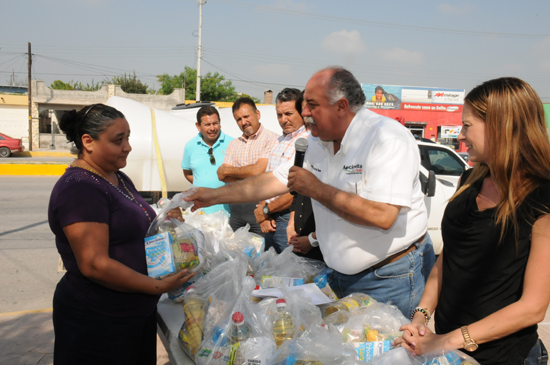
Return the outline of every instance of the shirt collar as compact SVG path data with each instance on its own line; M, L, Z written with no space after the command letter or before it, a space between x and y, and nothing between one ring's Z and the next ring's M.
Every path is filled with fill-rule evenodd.
M305 127L304 125L297 130L289 134L284 134L284 131L283 134L284 139L292 139L301 133L305 131Z
M258 130L253 135L246 137L245 136L244 132L239 138L245 141L252 139L256 139L263 133L264 129L262 124L260 122L260 126Z
M220 131L220 134L218 138L211 148L213 148L222 143L223 141L224 143L225 135L223 132L224 131ZM203 138L200 132L198 132L197 139L197 143L208 147L209 149L210 147L210 146L204 142Z

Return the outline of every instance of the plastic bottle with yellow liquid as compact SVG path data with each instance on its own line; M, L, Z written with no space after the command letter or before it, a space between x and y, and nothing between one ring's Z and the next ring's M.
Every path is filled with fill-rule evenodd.
M284 341L294 338L295 327L294 329L294 322L291 314L287 311L286 306L286 300L281 298L276 300L277 311L275 314L273 322L273 333L277 347L278 349Z
M324 315L325 317L329 315L338 311L345 311L352 312L367 307L376 301L368 295L361 293L353 293L333 303L326 308Z

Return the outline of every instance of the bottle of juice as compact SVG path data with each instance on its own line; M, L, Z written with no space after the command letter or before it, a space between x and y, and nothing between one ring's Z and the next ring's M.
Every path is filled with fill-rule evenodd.
M230 363L233 365L244 365L245 363L244 355L241 346L241 342L245 341L250 337L251 333L251 328L249 324L245 321L242 313L237 311L232 314L231 320L232 324L229 330L229 344L231 348L229 357L230 357L228 364Z
M340 311L347 311L352 312L359 309L368 307L371 304L375 302L375 300L369 296L365 294L361 293L353 293L333 303L328 307L326 309L324 315L325 317L335 312Z
M294 338L294 324L293 319L291 315L286 309L286 299L277 299L276 303L277 311L274 317L273 326L273 333L277 347L278 349L284 341Z

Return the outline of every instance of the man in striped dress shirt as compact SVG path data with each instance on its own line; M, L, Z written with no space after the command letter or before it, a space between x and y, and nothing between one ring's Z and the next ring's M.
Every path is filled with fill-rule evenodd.
M251 98L243 97L236 100L232 108L234 118L244 135L230 142L226 150L224 160L217 172L219 180L228 183L238 181L265 172L268 164L268 156L277 141L278 135L264 128L260 123L260 112ZM264 236L254 214L257 203L247 203L243 204L230 204L230 225L234 231L250 223L250 231Z
M276 96L276 110L279 123L283 131L283 135L278 138L278 142L273 148L268 158L268 166L266 171L273 171L281 164L291 159L294 159L295 151L295 143L298 138L307 138L310 132L306 130L303 119L301 115L303 97L300 90L293 88L285 88ZM258 224L260 224L262 231L265 235L265 251L273 246L277 254L281 252L287 247L288 241L286 231L290 217L290 213L289 208L294 197L289 193L287 193L264 201L260 201L254 213Z

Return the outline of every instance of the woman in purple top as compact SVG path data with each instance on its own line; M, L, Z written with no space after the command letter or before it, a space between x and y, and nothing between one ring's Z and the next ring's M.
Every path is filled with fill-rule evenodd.
M56 237L56 245L67 271L58 284L53 299L53 320L55 335L54 360L55 364L156 364L156 305L161 294L181 286L194 275L185 270L158 281L147 276L144 239L148 228L156 213L141 197L128 177L118 170L126 166L131 147L129 143L130 129L124 115L114 108L96 103L77 112L73 110L62 117L60 127L66 134L67 140L75 143L79 155L55 185L51 195L48 213L50 226Z

